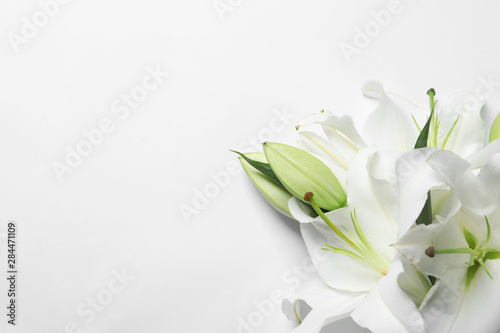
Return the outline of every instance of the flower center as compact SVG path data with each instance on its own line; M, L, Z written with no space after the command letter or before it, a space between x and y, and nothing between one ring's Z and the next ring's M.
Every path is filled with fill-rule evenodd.
M339 248L324 244L328 248L323 248L323 250L329 251L346 255L357 260L362 263L372 268L383 275L386 275L390 266L390 262L386 259L373 247L364 234L359 225L355 211L350 213L352 223L357 237L355 237L353 233L343 226L347 234L345 234L334 225L314 201L312 192L307 192L304 196L304 200L308 202L323 220L339 237L352 250L348 249Z
M481 267L491 279L493 279L491 275L484 264L487 259L500 259L500 251L488 247L491 235L491 228L487 217L485 215L485 219L487 228L487 234L485 242L480 243L477 237L465 228L462 230L466 241L469 247L467 248L443 249L437 249L431 246L425 250L425 254L431 258L438 254L470 254L470 261L465 263L465 264L469 266L466 277L466 286L468 287L477 270Z

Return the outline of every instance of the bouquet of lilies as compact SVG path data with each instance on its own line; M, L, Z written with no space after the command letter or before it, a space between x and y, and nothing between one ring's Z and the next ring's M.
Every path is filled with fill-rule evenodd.
M449 97L445 104L435 102L435 90L428 90L430 105L427 122L419 124L415 117L422 114L421 109L399 96L386 93L380 83L371 80L362 89L366 96L379 100L379 104L367 119L360 136L349 116L339 116L326 112L310 115L298 122L299 148L283 144L267 142L263 144L263 153L238 153L246 173L269 203L281 213L299 222L302 236L317 273L299 286L292 298L284 298L282 305L284 314L299 325L293 332L318 332L326 325L349 316L359 325L373 332L470 332L481 333L500 332L500 208L500 114L489 130L485 128L483 105L473 93L458 93ZM320 129L323 133L303 130L308 127Z

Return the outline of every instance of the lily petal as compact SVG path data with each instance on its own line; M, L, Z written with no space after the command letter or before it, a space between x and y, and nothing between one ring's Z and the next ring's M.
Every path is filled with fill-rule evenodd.
M314 133L306 131L302 131L299 135L302 143L305 149L309 152L323 157L328 159L339 167L347 171L349 167L349 164L356 152L356 150L348 151L342 151L340 145L335 145L328 142L322 138L318 135Z
M450 185L455 184L470 168L470 163L464 159L453 153L449 151L438 151L429 156L427 163L443 177L445 182Z
M471 165L466 160L461 158L457 155L448 151L437 151L430 156L427 162L443 179L444 182L455 190L460 193L462 206L466 209L479 215L485 215L490 213L494 208L490 199L486 196L484 191L477 182L476 177L473 173L469 171Z
M316 217L312 208L308 205L299 200L292 196L288 201L288 208L290 213L298 222L303 223L308 223L314 221Z
M500 151L500 139L497 139L486 146L480 150L466 157L466 160L471 164L470 168L471 170L479 168L489 160L494 155Z
M438 103L436 106L439 121L438 140L438 147L440 147L449 131L453 128L445 146L442 148L453 152L462 157L466 157L473 153L478 151L483 148L485 140L485 124L481 114L481 109L484 103L476 103L471 107L470 100L477 100L473 92L462 92L451 95L448 99L446 103L442 105Z
M403 272L403 264L398 260L392 264L388 273L380 282L356 308L351 315L354 321L361 326L369 329L373 332L388 333L397 333L404 332L421 333L425 332L423 320L419 313L417 308L413 302L398 286L398 278Z
M364 148L366 145L356 129L351 116L345 115L338 117L329 112L322 112L324 113L319 113L308 115L298 122L296 128L309 126L315 124L321 125L330 142L335 145L338 142L342 145L346 144L346 142L356 148ZM349 140L342 139L344 142L337 141L339 133L340 134Z
M377 107L368 117L363 128L363 135L367 140L367 142L373 144L379 148L400 152L404 152L412 149L419 134L411 115L420 112L416 106L402 99L398 99L397 105L394 100L385 92L381 83L376 81L369 81L364 85L362 89L365 96L378 99L380 104Z
M402 155L397 161L396 166L398 182L400 206L400 214L398 220L400 224L398 236L401 237L413 226L423 207L427 199L427 192L437 186L444 185L444 176L435 170L427 163L428 159L439 151L435 148L424 148L412 150Z
M500 301L500 286L498 282L500 278L500 260L489 260L484 263L494 279L492 279L481 269L478 270L467 290L464 289L465 273L464 269L450 269L433 288L434 290L427 302L421 309L421 313L424 319L428 333L457 332L457 333L478 332L497 332L500 325Z
M443 185L438 188L434 188L431 195L433 215L438 221L444 221L448 219L455 214L461 207L461 198L457 191L450 191L449 187Z
M396 213L396 197L395 172L394 165L398 155L394 153L376 151L374 147L360 150L351 164L350 170L347 175L347 193L349 206L354 208L363 207L364 210L370 211L384 218L393 225L394 230L397 230Z
M498 186L498 182L500 178L500 153L497 153L483 166L479 175L478 176L478 180L481 188L484 193L488 193L491 199L498 208L500 208L500 187Z
M430 258L425 254L425 250L434 244L434 238L443 227L440 223L435 223L427 226L423 224L415 226L401 239L394 245L412 264L415 267L424 274L438 277L441 275L440 270L439 259L447 259L442 257Z
M317 274L313 274L299 286L293 298L285 298L282 303L282 308L283 312L290 320L301 324L297 328L293 330L293 333L315 333L320 332L321 328L333 322L341 319L347 317L357 303L364 298L364 293L353 293L340 291L333 289L324 283Z

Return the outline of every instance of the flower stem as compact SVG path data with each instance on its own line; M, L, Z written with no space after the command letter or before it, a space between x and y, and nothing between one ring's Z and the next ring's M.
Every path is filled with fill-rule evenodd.
M437 145L437 137L438 123L437 116L435 112L431 112L434 110L435 104L434 98L435 96L435 90L432 88L427 91L427 95L429 96L430 101L431 117L432 117L431 121L431 125L429 138L428 145L430 147L436 147Z

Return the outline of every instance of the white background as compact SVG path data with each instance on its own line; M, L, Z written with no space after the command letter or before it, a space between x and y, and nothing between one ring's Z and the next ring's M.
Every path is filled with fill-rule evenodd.
M148 0L75 0L59 5L58 12L15 48L12 35L23 36L22 27L42 9L36 0L1 0L0 13L0 232L5 234L8 219L18 221L18 326L6 325L7 281L0 282L0 331L30 333L237 332L239 319L246 321L273 292L288 294L303 271L293 269L308 257L296 225L271 209L242 172L232 176L188 218L182 216L180 207L192 206L197 193L213 182L211 173L222 173L237 157L227 149L256 150L249 145L259 135L267 135L277 109L299 117L322 109L353 116L359 126L376 104L361 94L360 87L369 79L381 80L386 88L426 107L426 89L435 87L438 100L456 91L481 86L481 78L500 82L500 25L497 1L400 1L399 10L348 62L339 45L354 42L357 28L364 29L375 20L370 11L387 10L389 1L250 1L222 0L233 10L218 13L212 0L170 1ZM114 130L106 135L79 164L59 180L52 165L65 162L67 152L85 139L83 132L97 128L104 117L112 121ZM122 120L111 106L141 84L149 67L169 74ZM277 306L270 307L271 315L251 329L255 332L289 332L293 327ZM265 140L294 144L296 136L292 120ZM93 318L79 314L77 308L89 309L87 301L97 297L112 296ZM114 274L124 271L132 278L120 292L110 294L108 285L114 282ZM497 85L486 106L496 112L500 107L500 92ZM1 241L1 271L6 272L6 247ZM340 323L341 331L357 331L349 321Z

